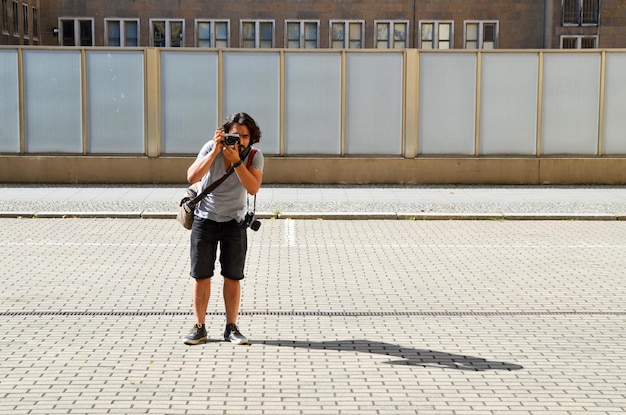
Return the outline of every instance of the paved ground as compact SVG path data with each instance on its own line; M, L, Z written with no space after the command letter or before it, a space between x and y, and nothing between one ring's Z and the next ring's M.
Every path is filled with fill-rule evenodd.
M541 219L563 217L607 220L315 220L265 219L259 232L249 232L250 246L240 320L241 329L253 340L251 346L236 346L220 341L224 321L220 278L216 279L209 309L209 344L187 347L180 340L193 324L188 273L188 232L173 220L146 219L154 204L164 204L161 217L167 218L179 195L179 187L37 187L0 185L0 277L0 414L439 414L624 414L626 408L626 221L617 221L626 211L625 188L411 188L345 187L340 202L341 187L265 188L263 206L282 210L286 203L302 216L330 203L369 218L390 200L395 207L434 206L442 214L446 205L456 218L492 202L500 213L529 213ZM15 207L34 209L38 219L19 219ZM70 213L89 212L98 218L74 218ZM36 212L50 212L54 220ZM134 214L124 219L126 208Z
M257 198L257 211L263 217L381 218L479 218L490 217L512 219L626 219L626 186L385 186L292 186L264 185ZM46 185L36 186L0 184L0 217L24 216L55 217L61 215L90 216L167 217L175 211L182 196L184 185L155 186L98 185Z

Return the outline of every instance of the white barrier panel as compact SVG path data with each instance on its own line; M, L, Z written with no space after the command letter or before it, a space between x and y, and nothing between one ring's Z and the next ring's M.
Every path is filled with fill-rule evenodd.
M86 58L87 77L88 147L88 153L100 153L119 154L130 153L141 154L145 153L144 113L144 83L143 52L111 52L87 51Z
M55 50L46 51L41 50L25 50L23 54L24 66L24 99L26 142L26 152L33 153L74 153L78 154L83 152L82 131L81 56L80 50L63 51Z
M400 155L402 150L403 114L403 55L399 53L383 53L379 54L357 53L346 54L346 154L367 154Z
M427 154L474 155L475 151L476 60L476 55L472 53L422 53L420 57L419 90L419 133L418 140L420 154Z
M262 132L261 142L257 146L266 154L278 154L280 150L280 61L278 52L263 53L228 52L223 55L224 116L238 112L248 112L260 125Z
M487 155L505 154L516 155L535 155L537 147L537 122L538 78L538 53L499 54L483 53L482 57L480 115L480 154Z
M205 143L212 138L215 130L222 122L218 117L218 58L216 52L200 52L196 53L174 52L161 52L162 149L164 153L173 154L179 153L196 154Z
M604 119L603 154L626 154L626 76L626 54L620 53L606 53L606 60L605 93Z
M285 154L317 154L340 155L341 149L341 53L327 53L323 54L303 53L285 55Z
M542 139L542 154L550 155L571 154L597 155L598 141L600 81L600 53L556 53L558 54L544 54L543 98L542 117L543 122Z
M9 50L0 50L0 148L0 152L19 152L20 148L19 103L17 51Z

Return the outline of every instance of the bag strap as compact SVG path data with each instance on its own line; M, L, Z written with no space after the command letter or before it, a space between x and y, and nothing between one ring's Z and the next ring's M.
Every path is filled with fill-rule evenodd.
M194 198L188 202L195 205L210 193L228 178L234 171L234 167L231 165L224 175L221 178L214 182ZM244 160L249 154L250 156L247 163L247 168L251 166L252 159L257 150L256 148L249 147L243 152Z
M252 163L253 158L257 150L256 148L252 148L251 146L251 148L247 164L248 171L249 170Z

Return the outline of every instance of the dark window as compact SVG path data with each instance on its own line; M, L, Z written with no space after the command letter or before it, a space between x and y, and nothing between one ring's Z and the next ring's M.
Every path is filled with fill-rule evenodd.
M6 33L7 31L8 33L8 24L9 26L8 19L8 11L7 0L2 0L2 31Z
M588 38L582 38L581 41L581 48L585 49L590 48L596 48L596 38L594 37L590 37Z
M63 33L62 42L62 46L76 46L75 40L74 21L72 20L66 20L62 22L62 35Z
M599 0L563 0L563 9L562 14L563 25L597 25L599 22Z
M39 36L39 24L38 9L34 6L32 10L33 20L33 36L36 40Z
M79 22L80 28L80 46L93 46L92 25L91 21L84 21L84 20Z
M579 9L580 0L563 0L563 24L579 24L580 8Z
M582 24L599 24L599 0L583 0L582 15Z
M19 35L19 31L18 6L18 2L15 0L13 3L13 29L14 35Z

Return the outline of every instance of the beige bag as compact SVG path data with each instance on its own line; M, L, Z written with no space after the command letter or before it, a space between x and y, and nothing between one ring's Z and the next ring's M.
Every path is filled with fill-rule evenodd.
M200 182L196 182L186 189L185 194L180 203L176 218L179 223L181 223L184 228L190 230L192 226L194 218L194 212L196 204L192 201L196 198L200 184Z

